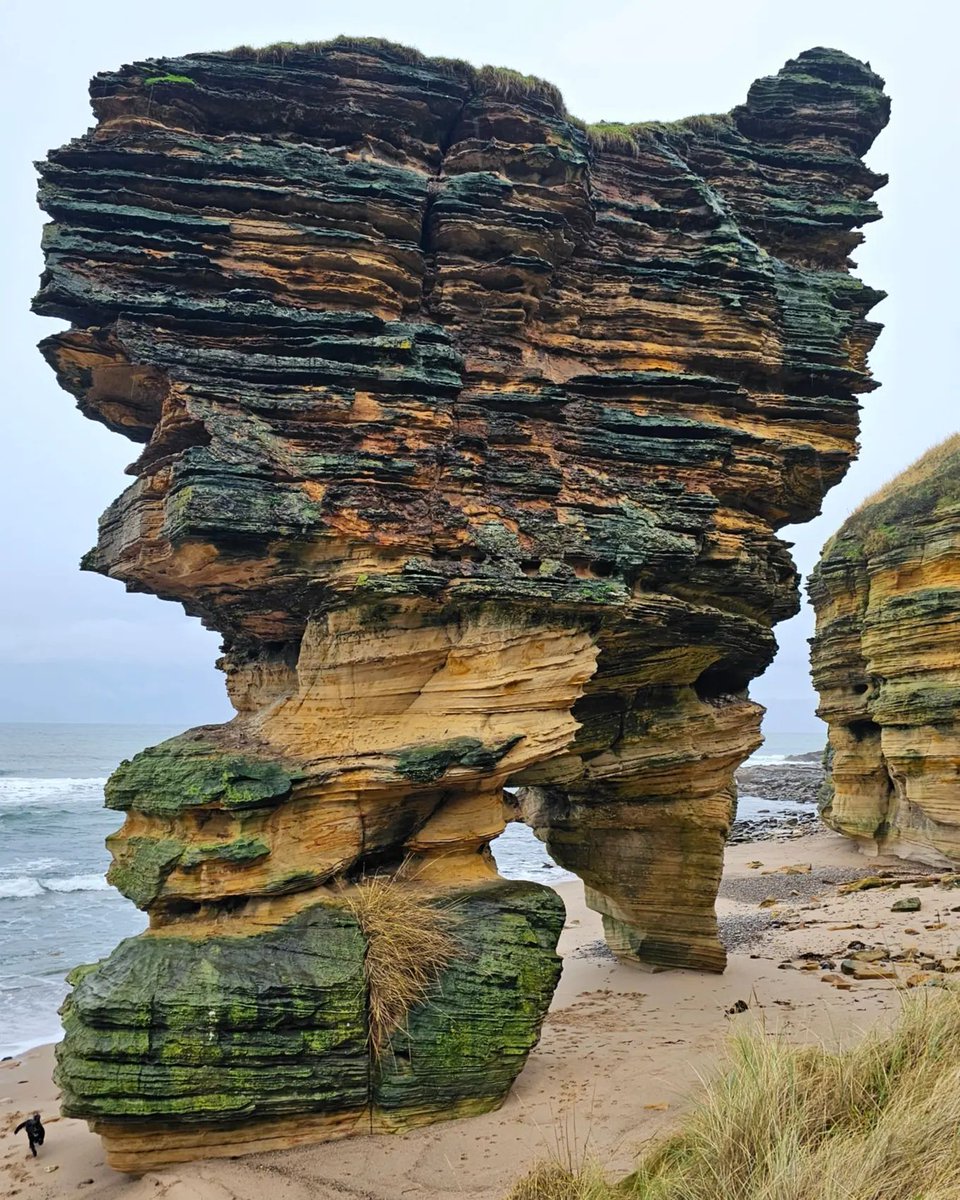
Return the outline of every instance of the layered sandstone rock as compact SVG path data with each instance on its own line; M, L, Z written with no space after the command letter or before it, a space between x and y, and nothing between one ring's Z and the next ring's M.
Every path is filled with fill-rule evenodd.
M556 973L557 900L542 888L499 881L488 846L509 817L502 788L519 787L519 808L560 862L581 874L618 955L647 963L723 969L713 903L734 802L733 770L759 742L759 712L745 688L773 657L772 625L797 608L797 574L777 527L810 518L852 457L877 294L847 272L879 178L860 159L888 117L882 80L838 51L810 50L754 86L733 114L660 125L585 127L567 114L555 87L512 73L427 58L387 43L341 40L327 45L149 61L96 77L91 90L98 126L41 164L47 266L36 308L72 323L42 350L85 414L144 444L129 488L106 513L87 567L182 604L224 635L223 667L237 718L148 750L114 775L107 798L127 819L112 841L111 881L150 913L151 929L80 980L68 1005L60 1071L68 1111L96 1121L117 1164L236 1149L268 1121L273 1142L435 1118L500 1101L538 1033ZM463 950L426 1007L411 1014L396 1055L363 1067L362 938L345 914L342 890L369 872L387 872L462 910Z
M809 585L818 617L812 653L814 682L820 694L820 714L829 724L831 770L822 816L831 827L858 840L867 853L892 853L937 864L960 863L960 482L960 435L933 449L864 504L828 543Z

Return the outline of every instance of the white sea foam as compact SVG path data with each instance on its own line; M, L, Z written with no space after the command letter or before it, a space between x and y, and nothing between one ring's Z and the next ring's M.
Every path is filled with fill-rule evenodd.
M41 897L45 892L64 893L102 891L109 890L110 886L103 875L90 873L59 877L41 878L24 875L0 877L0 899L14 900Z
M43 894L43 889L37 879L25 876L19 876L10 878L0 879L0 899L21 899L35 897Z
M61 893L110 890L110 886L104 876L100 874L84 874L60 878L41 879L39 883L43 890Z
M518 822L510 822L502 834L490 844L499 872L504 878L556 884L573 880L575 876L561 868L550 859L544 844L538 840L530 828Z
M821 769L821 762L818 760L802 759L782 754L767 754L759 753L750 756L744 765L748 767L752 766L775 765L787 765L791 767L817 769Z
M106 781L106 777L65 777L43 778L0 776L0 808L17 808L36 805L54 805L69 801L73 802L102 804L103 799L103 787Z
M36 875L71 865L67 860L55 857L41 857L32 859L14 861L4 869L3 874L13 874Z

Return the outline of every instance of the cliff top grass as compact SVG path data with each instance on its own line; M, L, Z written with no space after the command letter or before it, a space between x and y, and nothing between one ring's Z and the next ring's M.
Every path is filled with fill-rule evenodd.
M873 552L913 537L912 524L931 515L940 507L960 502L960 434L953 434L932 447L913 463L865 499L824 546L823 560L833 557L850 558L852 550Z
M339 52L367 54L404 65L430 68L444 74L463 77L481 94L496 94L508 99L536 99L555 109L559 116L569 116L560 89L546 80L505 67L486 65L478 68L462 59L427 56L417 49L381 38L339 35L329 40L299 43L279 42L260 48L242 45L220 53L224 57L263 62L281 63L296 55L321 55L332 52Z
M699 114L672 121L653 121L629 123L602 121L583 126L592 147L599 152L637 154L642 142L664 137L683 137L697 134L718 136L733 131L734 127L733 117L729 114Z
M244 45L220 52L218 56L257 62L283 63L293 58L339 52L367 54L398 64L431 69L450 76L463 78L480 94L495 94L507 99L533 100L552 108L558 116L584 132L591 148L596 152L636 155L642 143L663 136L720 133L733 129L733 118L728 114L703 114L672 121L622 122L604 121L588 123L570 113L559 88L549 81L505 67L486 65L478 68L462 59L428 56L417 49L381 38L341 35L325 41L279 42L260 48Z
M960 1007L960 995L945 990L909 998L891 1033L874 1032L848 1050L837 1050L820 1045L797 1048L761 1029L733 1039L724 1073L706 1088L680 1129L645 1152L634 1174L616 1184L608 1183L594 1164L543 1164L511 1191L509 1200L751 1200L954 1200L960 1193Z

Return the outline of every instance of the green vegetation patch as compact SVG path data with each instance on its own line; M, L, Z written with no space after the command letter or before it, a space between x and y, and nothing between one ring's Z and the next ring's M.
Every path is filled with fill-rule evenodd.
M536 1042L563 964L554 951L565 918L563 903L552 889L534 883L502 881L457 896L455 905L457 952L424 1002L413 1008L382 1054L375 1092L377 1105L403 1122L403 1113L459 1111L465 1102L473 1113L498 1107Z
M277 804L289 795L294 778L283 765L275 761L257 759L237 754L226 754L212 743L193 740L180 736L143 751L131 760L123 762L109 779L105 789L106 807L126 811L133 810L159 816L174 816L185 808L213 805L226 809L243 809Z
M364 940L353 916L341 907L320 903L270 932L246 937L193 938L142 936L126 940L104 962L73 976L75 986L63 1009L65 1040L58 1049L58 1071L65 1113L86 1118L172 1120L207 1123L315 1112L361 1110L369 1101L369 1068L364 1007Z
M209 843L192 846L183 853L179 861L180 869L191 870L212 861L241 865L255 861L268 855L270 851L268 846L258 839L247 837L226 841Z
M718 137L734 131L733 117L729 114L699 114L674 121L623 122L603 121L583 125L590 146L594 151L604 153L616 153L632 156L636 155L642 143L657 139L678 140L687 140L693 135Z
M450 767L458 766L483 770L493 768L522 738L521 734L490 746L473 737L458 737L440 743L406 748L392 752L397 764L395 768L397 773L417 783L431 783L441 778Z
M62 1010L65 1036L56 1053L64 1114L87 1119L218 1124L329 1112L344 1113L378 1107L400 1126L422 1122L423 1114L490 1110L501 1103L537 1038L562 966L555 949L566 913L555 891L533 883L505 881L473 887L450 901L425 898L414 888L389 881L384 890L362 886L358 914L341 904L319 903L273 930L244 937L141 936L124 941L106 960L72 973L73 990ZM380 988L380 1056L371 1053L371 988ZM422 926L434 930L433 946L424 945L425 962L415 963ZM421 974L411 985L405 974L411 962Z
M143 79L144 86L153 86L163 84L185 84L191 86L197 86L196 81L188 76L179 74L168 73L160 75L153 76Z
M158 896L167 877L178 863L186 849L185 844L175 839L137 836L125 839L111 839L111 846L115 856L107 874L107 880L139 908L146 909Z

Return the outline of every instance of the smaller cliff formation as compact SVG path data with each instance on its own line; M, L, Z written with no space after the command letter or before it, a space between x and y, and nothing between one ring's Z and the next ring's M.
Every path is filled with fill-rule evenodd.
M823 820L835 830L858 840L867 851L892 853L937 864L960 862L960 434L933 449L867 501L828 543L808 586L817 613L817 631L812 643L812 674L821 699L819 713L829 724L831 775L824 798Z

